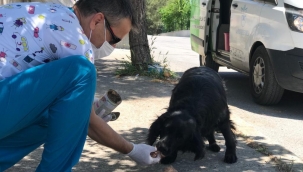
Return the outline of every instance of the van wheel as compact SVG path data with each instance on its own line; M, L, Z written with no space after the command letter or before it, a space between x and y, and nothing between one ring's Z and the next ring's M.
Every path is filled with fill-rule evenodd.
M270 105L277 104L281 99L283 95L284 91L284 89L278 84L270 61L269 56L264 46L259 46L255 51L253 55L252 59L250 63L250 88L252 96L255 102L262 105Z
M211 53L208 53L206 57L204 55L204 58L201 54L200 56L199 54L200 66L205 66L210 68L217 72L218 72L219 68L219 64L218 64L214 61L213 60L211 56Z

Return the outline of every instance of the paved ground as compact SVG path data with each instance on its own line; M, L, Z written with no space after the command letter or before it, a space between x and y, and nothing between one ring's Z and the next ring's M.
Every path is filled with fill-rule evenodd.
M121 112L120 118L116 121L109 123L113 128L127 139L135 143L139 143L144 142L149 126L157 116L161 114L168 105L173 84L156 82L149 78L141 77L129 77L117 78L113 73L115 69L119 66L117 59L121 59L125 57L125 51L117 50L109 57L97 60L96 64L98 71L98 86L96 96L103 94L108 88L115 89L122 96L123 102L114 110ZM172 166L180 172L187 171L232 171L236 172L245 171L255 172L264 171L272 172L277 171L276 166L270 162L268 157L252 149L246 145L246 141L239 137L237 146L238 162L231 165L223 162L224 152L225 151L224 140L221 134L217 134L217 138L222 150L218 153L214 153L207 151L205 158L198 161L193 161L194 155L190 153L179 154L177 160ZM129 158L112 150L102 146L93 141L88 138L81 158L79 164L75 166L73 171L81 171L92 172L96 171L109 172L134 171L148 171L152 172L159 171L163 171L167 166L159 164L147 167L138 166ZM42 150L42 146L34 152L27 156L17 164L5 172L27 172L34 171L39 162ZM239 130L250 136L254 136L253 132L253 128L249 126L245 126L245 121L241 121L237 117L232 115L232 118L238 125ZM302 163L295 161L294 166L296 167L294 171L303 171ZM277 145L270 145L275 149L280 149ZM256 139L265 140L261 137L255 136ZM281 157L284 154L281 148Z

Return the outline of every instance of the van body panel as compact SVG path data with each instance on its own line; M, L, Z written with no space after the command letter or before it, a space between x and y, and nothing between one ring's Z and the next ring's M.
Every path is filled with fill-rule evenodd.
M290 29L286 20L284 7L283 9L284 4L278 4L278 6L277 6L273 4L265 4L262 9L262 11L260 15L260 25L259 32L260 36L259 38L266 48L271 49L286 51L294 48L294 42L290 33Z
M209 19L210 15L209 11L211 7L211 1L207 0L193 0L192 3L191 9L190 24L190 30L191 46L194 51L204 56L206 53L208 45L209 27Z
M277 81L282 88L289 90L303 93L303 49L295 48L290 50L286 51L267 49L267 51L271 60L272 65L274 69Z
M301 0L284 0L284 3L294 6L298 8L303 8L303 1Z
M249 70L249 58L250 48L254 42L253 43L253 39L256 35L259 22L259 16L261 12L262 6L264 5L264 1L258 0L253 1L241 0L234 0L232 3L231 12L230 35L230 57L232 65L233 65L240 69L247 71ZM238 6L236 7L232 6L235 4Z
M291 36L294 43L294 47L303 49L303 41L302 43L303 37L303 33L296 32L292 31L290 31Z

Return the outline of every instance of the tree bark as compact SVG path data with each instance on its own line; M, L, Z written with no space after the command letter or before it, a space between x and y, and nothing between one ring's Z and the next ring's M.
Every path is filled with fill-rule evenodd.
M129 34L129 41L131 54L131 58L132 64L138 68L147 70L148 64L151 64L151 59L150 50L147 37L146 16L146 4L145 0L131 0L134 10L134 17L138 24L138 29L137 31L133 31L131 30Z

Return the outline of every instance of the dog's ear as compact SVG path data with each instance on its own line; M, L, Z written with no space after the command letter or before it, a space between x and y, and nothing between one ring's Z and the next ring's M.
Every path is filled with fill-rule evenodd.
M202 159L203 158L205 154L205 150L204 149L205 145L200 132L196 127L196 121L194 119L190 118L187 122L189 128L190 128L192 135L192 144L193 152L195 153L195 157L194 160Z
M187 125L194 129L196 129L196 123L194 119L191 118L187 120Z
M149 129L148 137L147 138L147 142L149 145L153 145L153 144L156 140L158 136L159 136L163 126L163 121L165 120L161 117L157 117L159 118L153 122Z

